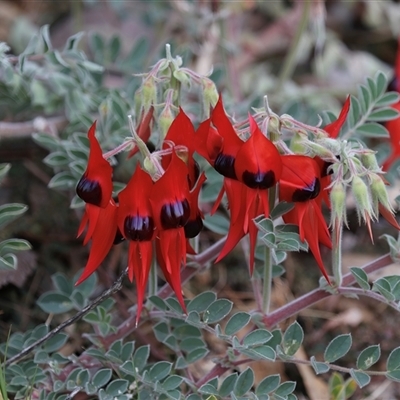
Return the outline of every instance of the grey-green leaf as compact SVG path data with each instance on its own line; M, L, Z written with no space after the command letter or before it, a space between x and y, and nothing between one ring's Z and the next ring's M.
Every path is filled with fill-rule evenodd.
M240 374L238 378L234 387L234 394L239 397L243 396L250 390L253 385L254 381L254 374L253 370L249 367L247 369Z
M210 291L206 291L198 295L193 299L191 300L187 306L187 312L196 311L200 313L206 310L216 299L216 295L215 293Z
M331 341L328 345L326 349L324 354L324 358L326 362L333 362L347 354L352 344L352 339L350 334L344 334L338 336Z
M269 393L274 391L279 386L280 382L280 376L281 375L277 374L275 375L271 375L263 379L258 386L256 390L256 395L261 395Z
M349 269L352 275L353 275L357 282L360 287L365 290L369 290L370 289L370 285L368 281L368 277L364 270L358 267L353 267Z
M387 360L387 362L386 367L389 372L397 370L400 370L400 347L397 347L391 352Z
M359 355L357 359L357 368L360 369L365 370L369 368L379 360L381 354L380 347L379 345L371 345L362 351Z
M370 383L371 379L371 378L367 373L360 371L355 371L354 369L350 369L350 374L360 388L362 388Z
M256 330L251 332L247 335L245 337L243 340L243 345L246 346L254 346L266 343L266 342L272 338L272 334L267 330L263 329L258 329Z
M297 352L303 341L304 337L304 333L302 328L297 321L291 324L284 334L282 346L283 350L287 355L292 356Z
M233 303L226 299L218 299L210 305L204 313L203 318L204 322L209 324L217 322L221 320L227 316L232 309Z

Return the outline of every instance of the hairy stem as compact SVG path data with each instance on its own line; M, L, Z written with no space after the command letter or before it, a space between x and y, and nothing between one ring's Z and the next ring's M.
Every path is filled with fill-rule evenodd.
M295 315L304 309L330 296L330 293L322 289L316 289L312 291L276 310L271 313L264 318L267 328L269 329L274 327L281 322ZM365 273L371 273L379 270L393 263L389 253L383 256L367 264L362 267ZM356 281L352 274L350 273L344 275L342 281L342 286L347 287L353 285Z
M341 222L334 231L332 241L332 249L333 247L332 256L332 266L334 277L335 282L335 286L338 287L342 285L342 278L343 280L342 271L342 241L343 225Z

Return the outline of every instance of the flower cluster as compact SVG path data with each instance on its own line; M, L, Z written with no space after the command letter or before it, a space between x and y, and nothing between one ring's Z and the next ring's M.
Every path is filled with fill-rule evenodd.
M199 191L206 179L193 156L197 153L210 163L212 167L224 177L223 185L212 212L219 207L225 193L230 211L230 225L226 241L218 257L217 262L227 255L245 235L250 235L250 273L253 272L258 229L254 219L260 215L269 216L276 199L294 204L294 208L283 216L284 222L298 225L301 240L306 240L324 277L330 283L320 252L320 244L332 248L330 233L322 212L322 203L332 207L333 227L345 223L345 196L339 201L338 187L345 193L345 175L338 173L343 166L339 158L349 157L347 165L355 165L352 154L371 163L366 151L349 151L342 154L336 139L349 111L350 97L346 102L337 120L317 131L320 136L313 142L305 140L313 150L305 154L294 154L278 136L274 143L261 131L254 117L249 116L248 129L238 132L225 112L220 96L208 119L202 122L196 132L190 119L181 108L166 132L159 150L151 154L145 149L144 169L138 164L130 180L115 201L112 197L112 168L103 155L95 134L95 122L89 130L90 151L87 169L77 186L77 193L86 203L85 213L79 228L79 236L87 228L84 244L92 239L92 246L87 264L77 285L96 270L114 244L124 239L129 242L128 277L136 281L139 319L154 251L166 280L174 290L181 305L185 308L181 290L180 269L186 262L186 255L195 253L187 239L197 236L203 227L203 216L198 204ZM371 180L371 207L367 205L362 211L367 215L376 215L379 209L392 224L398 227L392 212L378 167L377 172L372 168L368 176ZM138 127L137 144L139 136L148 140L154 110L150 106ZM353 193L357 193L356 183L364 182L362 178L351 176ZM319 142L327 142L324 148Z

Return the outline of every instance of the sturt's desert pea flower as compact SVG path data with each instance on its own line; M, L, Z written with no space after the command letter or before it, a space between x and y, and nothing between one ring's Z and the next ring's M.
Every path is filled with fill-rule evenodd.
M175 151L173 151L170 163L162 176L153 185L150 197L150 201L157 230L157 241L156 245L158 249L157 254L159 263L166 279L173 289L183 309L185 308L181 290L181 277L180 273L181 267L186 264L186 240L184 228L190 217L191 213L189 199L190 198L188 178L188 168L184 161L179 158Z
M322 213L321 206L322 197L320 177L320 169L318 163L312 158L302 155L287 155L282 157L283 166L282 175L282 179L279 186L279 196L280 200L294 203L294 208L282 216L285 222L297 225L299 229L300 238L302 241L306 240L314 257L317 262L321 272L329 284L330 281L323 262L320 251L319 244L323 244L329 248L332 248L329 230ZM296 185L288 185L283 182L290 182Z
M117 235L116 218L117 204L111 199L113 185L112 180L112 168L108 161L104 159L101 147L95 135L96 127L96 121L88 130L88 136L90 147L87 169L78 183L76 190L78 196L86 202L85 211L80 225L78 229L78 238L82 233L87 225L87 231L84 240L84 246L92 239L92 245L88 261L81 276L76 284L80 283L93 273L104 259L111 248Z
M128 266L128 276L131 282L135 279L137 291L137 323L140 316L146 287L151 266L153 247L153 241L155 234L155 224L149 197L150 199L153 183L151 176L137 164L135 171L127 185L118 195L119 205L117 213L117 223L119 230L125 239L129 241Z

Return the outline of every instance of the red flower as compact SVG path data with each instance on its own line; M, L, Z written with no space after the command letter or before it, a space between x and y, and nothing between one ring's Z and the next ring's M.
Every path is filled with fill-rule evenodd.
M224 111L223 111L221 98L212 114L212 120L217 129L217 133L223 138L222 145L214 161L214 168L225 176L223 187L214 207L214 211L218 206L224 191L226 192L231 213L230 224L227 240L216 262L226 256L248 232L250 237L250 272L252 275L254 264L254 255L258 231L253 219L262 214L269 216L268 194L267 189L275 185L280 178L282 167L281 159L278 151L271 141L263 134L252 117L249 117L251 135L245 143L239 138ZM212 145L208 146L207 141L202 140L203 145L202 152L205 148L216 149L216 133L209 128L207 136L211 137ZM204 135L203 131L199 132Z
M173 289L183 309L185 308L181 290L181 281L180 272L181 266L186 264L186 241L184 227L189 219L191 213L189 199L188 170L187 165L178 157L174 151L172 154L171 161L165 172L154 184L150 196L150 200L157 229L158 247L158 259L167 281Z
M137 291L137 322L139 321L146 287L152 260L152 239L154 238L155 226L149 197L151 193L153 182L150 176L137 165L134 174L126 186L118 195L119 202L119 206L117 214L117 221L118 227L124 238L129 241L128 276L131 281L135 278Z
M85 211L78 232L78 238L82 233L86 226L88 226L84 241L84 246L92 239L92 246L90 252L88 261L82 274L76 284L77 285L91 275L105 258L116 239L117 230L116 219L116 214L117 206L111 197L113 185L112 182L112 168L108 162L103 158L103 154L100 146L95 136L96 123L95 121L88 131L88 136L90 144L90 149L87 168L84 174L78 183L76 190L78 196L86 202Z
M107 160L103 159L103 154L100 146L95 136L96 124L96 120L88 131L88 136L90 144L90 149L87 168L77 185L76 190L78 196L87 203L103 208L107 206L111 198L113 186L112 181L112 168Z
M279 195L280 200L295 203L294 209L283 215L284 223L291 223L299 226L299 234L302 241L306 240L315 258L322 273L328 282L330 283L327 273L320 254L319 242L330 248L332 247L329 231L321 211L321 201L322 197L320 179L320 172L318 163L313 159L309 157L301 155L288 155L282 157L283 166L282 179L280 184ZM302 189L283 183L286 182L291 182Z

